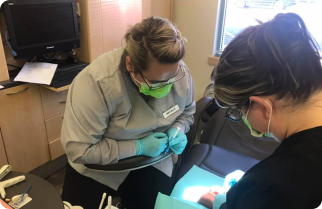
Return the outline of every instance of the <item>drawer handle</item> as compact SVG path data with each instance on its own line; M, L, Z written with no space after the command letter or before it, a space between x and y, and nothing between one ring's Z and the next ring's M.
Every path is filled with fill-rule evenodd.
M65 104L67 102L65 101L61 101L60 104Z
M24 92L28 90L29 88L30 87L26 87L25 89L15 92L8 93L5 95L12 95Z

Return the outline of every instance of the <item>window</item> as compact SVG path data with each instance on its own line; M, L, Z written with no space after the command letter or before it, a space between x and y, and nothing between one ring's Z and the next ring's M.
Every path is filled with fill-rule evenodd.
M220 55L220 53L239 33L249 26L258 24L257 20L265 22L273 18L277 13L287 13L291 12L300 15L305 22L309 30L321 48L322 48L322 29L321 25L322 15L322 0L221 0L220 2L219 15L216 44L215 55Z

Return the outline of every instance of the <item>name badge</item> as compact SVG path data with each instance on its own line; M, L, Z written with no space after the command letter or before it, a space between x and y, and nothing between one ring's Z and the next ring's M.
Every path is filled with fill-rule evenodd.
M180 109L178 105L175 105L175 106L164 112L163 115L164 118L167 118L176 112Z

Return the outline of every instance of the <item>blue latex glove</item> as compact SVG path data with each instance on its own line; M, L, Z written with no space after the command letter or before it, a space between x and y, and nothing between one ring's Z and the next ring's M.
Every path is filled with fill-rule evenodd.
M152 157L156 157L160 155L165 149L167 147L168 141L168 137L165 133L157 132L141 139L136 140L136 155L143 155Z
M187 142L187 138L185 134L180 131L178 133L174 139L173 137L174 135L177 131L177 129L171 129L167 131L167 134L169 138L169 145L171 150L176 154L181 154L184 150L186 146Z

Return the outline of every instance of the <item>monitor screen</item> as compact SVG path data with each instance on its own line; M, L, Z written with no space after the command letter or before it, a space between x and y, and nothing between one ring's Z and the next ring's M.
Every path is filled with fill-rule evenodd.
M76 5L75 0L45 0L47 1L39 0L12 0L4 3L5 15L10 38L11 48L17 53L13 53L15 58L24 58L54 52L65 50L71 50L80 46L78 23L76 13Z
M11 6L10 9L12 17L15 35L16 35L17 46L20 47L32 45L36 45L49 42L53 43L62 40L66 40L75 38L76 34L74 25L73 8L71 3L57 3L53 4L19 5Z

